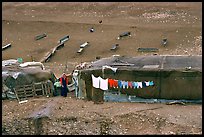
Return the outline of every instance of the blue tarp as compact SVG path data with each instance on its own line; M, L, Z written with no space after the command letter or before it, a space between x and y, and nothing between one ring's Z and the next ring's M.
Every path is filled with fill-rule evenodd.
M168 103L173 102L177 103L175 102L180 103L178 102L187 103L191 103L202 104L202 100L175 100L159 99L147 99L134 96L132 96L124 94L120 94L119 92L115 92L105 91L104 94L104 101L107 102L130 102L145 103Z

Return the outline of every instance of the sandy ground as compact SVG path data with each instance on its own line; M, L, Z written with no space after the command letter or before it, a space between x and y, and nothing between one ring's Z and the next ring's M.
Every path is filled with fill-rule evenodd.
M63 38L66 34L70 36L70 40L65 43L65 47L57 52L50 62L44 64L53 71L58 77L65 70L65 65L68 66L66 70L67 73L71 72L76 65L83 62L96 60L96 57L108 57L117 54L127 56L150 55L154 53L142 53L137 51L138 48L143 47L159 48L158 55L170 54L177 55L201 55L202 53L201 47L202 35L202 3L142 3L140 2L132 3L51 3L32 3L3 3L2 15L2 46L11 43L13 47L4 51L3 52L2 59L16 58L21 57L25 61L31 61L31 55L35 61L40 61L53 47L57 46L59 39ZM80 45L86 41L90 42L90 46L86 48L80 56L77 52ZM128 38L117 40L118 35L129 30L132 35ZM34 39L38 34L46 33L48 35L46 38L36 41ZM168 46L164 48L160 43L163 38L168 38ZM119 44L119 49L116 51L110 51L111 46L117 43ZM95 31L94 33L89 33L89 28L94 27ZM100 25L99 20L103 21Z
M58 40L66 35L70 35L70 40L66 42L64 47L56 52L49 62L44 64L47 69L51 69L57 77L61 75L63 71L70 74L76 65L82 62L88 62L96 60L96 57L108 57L117 54L127 56L153 55L153 52L146 53L138 52L137 49L141 47L159 48L158 55L202 55L202 3L180 3L165 2L161 3L156 2L146 3L139 2L123 3L116 3L112 2L108 3L103 2L99 3L77 3L73 2L67 3L44 3L30 2L26 3L20 2L16 3L14 2L10 3L2 2L2 46L11 43L12 47L2 52L2 60L21 57L25 61L31 61L31 55L36 62L43 58L45 54L58 44ZM26 124L21 122L31 114L40 112L48 109L49 115L47 116L50 120L44 120L50 122L42 125L47 125L47 129L41 132L38 127L35 133L48 134L202 134L202 105L179 105L151 104L129 103L113 103L95 104L82 100L78 100L71 98L65 98L57 97L55 98L48 98L30 99L26 104L20 104L16 101L2 101L3 109L3 128L2 130L4 134L32 134L30 129L21 130L18 126ZM80 44L89 41L91 45L87 47L82 54L77 54ZM117 40L118 35L129 30L132 35L127 38ZM47 37L37 41L34 40L35 36L46 32ZM164 37L168 39L168 45L165 47L161 46L161 41ZM115 51L110 51L112 45L118 43L120 47ZM96 32L90 33L88 30L93 26ZM150 110L155 107L158 109ZM98 22L102 19L102 23Z
M134 103L106 102L102 104L94 104L92 101L80 100L70 97L56 97L48 98L44 97L32 99L32 98L26 103L20 104L16 101L10 101L8 100L2 101L3 113L2 112L3 120L2 126L3 128L2 134L32 134L65 135L103 135L107 134L116 135L136 135L155 134L159 135L166 134L202 134L202 105L196 104L192 104L180 105L182 104L167 105L163 103L155 103L151 104L141 103ZM30 124L38 118L40 117L41 123L37 125ZM32 130L33 128L37 129L41 126L40 130ZM32 119L29 124L28 119Z

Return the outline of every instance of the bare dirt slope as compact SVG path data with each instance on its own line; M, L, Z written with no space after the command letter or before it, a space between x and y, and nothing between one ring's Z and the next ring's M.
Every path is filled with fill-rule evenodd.
M71 135L76 135L80 134L89 135L109 134L114 135L120 134L124 135L127 134L132 135L159 134L202 134L202 105L191 104L181 105L180 104L168 105L161 103L157 104L133 103L118 103L108 102L101 104L95 104L91 101L79 100L69 97L66 98L62 97L46 98L40 97L42 98L31 99L26 103L20 104L16 101L11 101L7 100L2 102L3 110L2 116L3 116L2 122L3 134L39 134L58 135L62 134ZM38 125L35 125L36 120L38 120Z
M65 43L64 47L55 53L50 62L43 64L55 73L58 78L65 69L66 61L67 65L66 73L70 73L77 64L83 62L96 60L96 57L108 57L117 54L128 56L153 55L153 52L147 53L138 52L137 49L141 47L159 48L158 55L170 54L173 55L202 55L202 3L187 3L155 2L148 3L136 2L126 3L104 2L96 3L86 2L55 3L21 2L2 2L2 46L11 43L12 47L2 52L2 60L21 57L25 61L31 61L31 56L33 56L35 61L39 61L49 51L58 44L58 40L66 35L70 35L70 40ZM11 101L7 100L2 100L2 133L5 134L103 134L202 134L202 105L176 105L154 104L128 103L115 103L107 102L103 104L95 104L90 101L78 100L71 98L56 97L54 98L47 98L29 99L27 103L23 104L19 104L16 100ZM90 46L87 47L81 55L76 53L80 45L86 41L90 42ZM132 35L130 37L119 40L116 39L120 33L126 32L130 31ZM47 37L37 41L34 40L35 36L46 32ZM110 51L111 45L119 43L119 48L115 52ZM168 41L167 47L161 46L161 40L166 37ZM90 33L88 30L93 26L96 32ZM100 19L103 23L98 23ZM39 120L40 116L44 117ZM36 115L39 118L35 119Z
M138 48L143 47L151 47L159 49L158 55L166 54L183 55L195 55L202 54L201 47L202 33L201 35L202 25L202 3L147 3L136 2L126 3L77 3L73 2L69 3L42 3L30 2L28 3L3 3L2 22L2 46L11 43L13 47L4 51L1 59L5 59L21 57L25 61L31 61L31 55L37 61L43 58L48 51L57 45L59 39L60 39L66 35L70 35L70 40L65 43L65 47L57 52L50 62L45 64L49 68L53 69L57 76L62 73L65 67L64 66L68 61L68 67L67 72L71 72L76 64L86 61L94 61L97 56L104 57L108 57L112 55L117 54L128 56L151 55L154 53L141 53L137 51ZM86 48L81 55L77 54L80 45L86 41L90 42L90 46ZM118 35L129 30L132 35L128 38L117 40ZM38 41L34 41L34 37L45 32L47 37ZM161 41L163 38L167 38L169 43L167 47L165 48L161 46ZM110 51L111 46L117 43L119 44L119 49L114 52ZM89 33L89 28L94 27L95 31L94 33ZM102 19L102 23L98 22Z

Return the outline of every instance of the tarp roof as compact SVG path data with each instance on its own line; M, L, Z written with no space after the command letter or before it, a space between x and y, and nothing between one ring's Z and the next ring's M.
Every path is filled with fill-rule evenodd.
M168 70L183 70L188 69L201 71L202 73L202 56L198 55L197 56L173 55L161 55L163 56L157 55L154 55L150 56L140 56L134 57L118 56L114 56L106 58L103 58L99 60L92 62L92 67L88 69L101 69L103 65L104 66L107 65L113 67L124 69L143 69L141 70L148 69L148 70L151 69L161 70L159 69Z

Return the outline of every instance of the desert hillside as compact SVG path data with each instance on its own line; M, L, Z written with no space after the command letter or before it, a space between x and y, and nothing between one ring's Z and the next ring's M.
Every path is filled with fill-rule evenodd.
M58 45L58 41L66 35L70 35L70 39L66 41L64 47L58 50L49 62L44 63L45 67L52 70L58 78L64 71L68 73L72 72L75 66L82 62L89 62L94 61L98 58L109 57L113 55L117 55L133 57L143 55L150 55L154 56L163 55L202 55L202 2L179 2L175 3L171 2L125 2L121 3L117 2L54 2L2 2L2 47L10 43L12 46L2 51L2 60L22 58L25 61L31 61L32 57L36 61L40 61L48 52ZM19 135L86 135L153 135L157 134L161 135L202 134L202 104L180 103L175 102L171 104L159 103L113 102L105 102L98 104L91 101L80 99L76 99L74 92L70 92L66 98L61 96L55 97L49 97L29 98L27 102L21 104L16 100L2 100L2 135L8 135L12 134ZM138 52L137 48L157 48L158 52ZM85 42L90 43L81 54L77 53L81 44ZM131 36L126 38L116 39L122 32L131 32ZM35 36L46 33L47 37L36 41ZM118 50L113 51L109 50L115 44L119 44ZM166 38L168 43L165 47L161 45L161 40ZM93 26L94 32L89 31Z
M117 54L127 56L152 55L155 53L150 52L146 53L138 52L136 49L149 47L153 48L157 48L160 50L155 54L159 55L169 54L174 55L201 55L202 53L201 45L202 39L202 3L181 3L166 2L162 3L154 2L149 3L137 2L129 2L125 3L113 2L105 3L107 2L86 2L82 3L72 2L44 3L32 2L8 3L4 2L2 8L2 46L11 43L12 47L2 52L2 60L21 57L25 61L31 61L31 55L35 61L40 61L53 47L57 46L59 39L63 38L65 35L69 35L70 39L66 42L64 47L56 52L49 62L44 64L46 67L52 69L58 77L65 69L67 73L72 71L74 66L82 62L92 61L96 60L96 57L108 57ZM82 54L77 53L81 44L87 41L91 44L84 50ZM120 40L116 39L120 33L131 31L131 36ZM46 38L37 41L33 38L38 35L44 33L48 34ZM161 46L161 40L166 37L169 44L165 47ZM115 51L111 51L110 48L115 44L119 44L119 48ZM88 32L92 26L96 30L92 33ZM98 22L102 19L102 23Z

